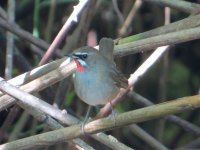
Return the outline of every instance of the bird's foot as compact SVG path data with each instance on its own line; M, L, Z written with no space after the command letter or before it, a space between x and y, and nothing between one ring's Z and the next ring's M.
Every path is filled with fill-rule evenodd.
M113 110L112 111L111 113L108 117L113 120L114 120L114 126L116 126L116 120L117 112Z
M93 120L90 118L87 119L85 119L81 124L81 131L84 136L85 136L89 135L85 132L85 127L86 123L90 122L91 121Z
M92 106L89 105L88 110L86 114L85 118L81 125L81 130L83 135L86 136L86 133L84 128L87 121L88 123L88 121L92 119L88 119L89 117L89 116Z
M85 124L87 122L84 121L81 125L81 131L84 136L86 136L86 135L85 128L84 130Z
M108 116L112 118L110 119L114 119L114 126L116 126L116 119L117 113L114 109L111 102L110 101L111 109L111 114Z

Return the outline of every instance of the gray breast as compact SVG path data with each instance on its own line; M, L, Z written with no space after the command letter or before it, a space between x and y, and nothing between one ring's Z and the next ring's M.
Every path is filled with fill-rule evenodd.
M108 77L108 72L98 67L99 68L97 68L91 72L90 70L87 70L83 72L76 72L75 75L74 81L75 89L77 94L80 98L82 100L86 103L90 105L95 105L104 104L111 100L116 96L119 91L119 88L117 87L112 79Z

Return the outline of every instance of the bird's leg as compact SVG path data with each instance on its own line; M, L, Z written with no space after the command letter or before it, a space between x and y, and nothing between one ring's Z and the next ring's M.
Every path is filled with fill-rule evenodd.
M83 122L82 121L81 128L82 132L86 137L86 134L84 128L85 125L89 117L92 106L90 105L89 104L88 109L86 115Z
M114 126L116 126L116 117L115 119L116 115L115 117L115 112L111 101L109 101L109 102L111 106L111 114L114 118Z

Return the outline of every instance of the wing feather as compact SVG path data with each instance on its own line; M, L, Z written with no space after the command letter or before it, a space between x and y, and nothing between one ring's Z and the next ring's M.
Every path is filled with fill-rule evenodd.
M117 86L117 87L121 88L125 88L125 90L128 86L128 80L127 79L116 66L113 66L110 71L110 75L113 80Z

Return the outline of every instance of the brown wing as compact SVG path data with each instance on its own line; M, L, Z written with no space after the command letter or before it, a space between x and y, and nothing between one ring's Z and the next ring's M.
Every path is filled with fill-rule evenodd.
M125 90L128 86L128 81L126 77L120 72L116 66L113 66L110 71L110 74L116 85L120 88L125 88Z

